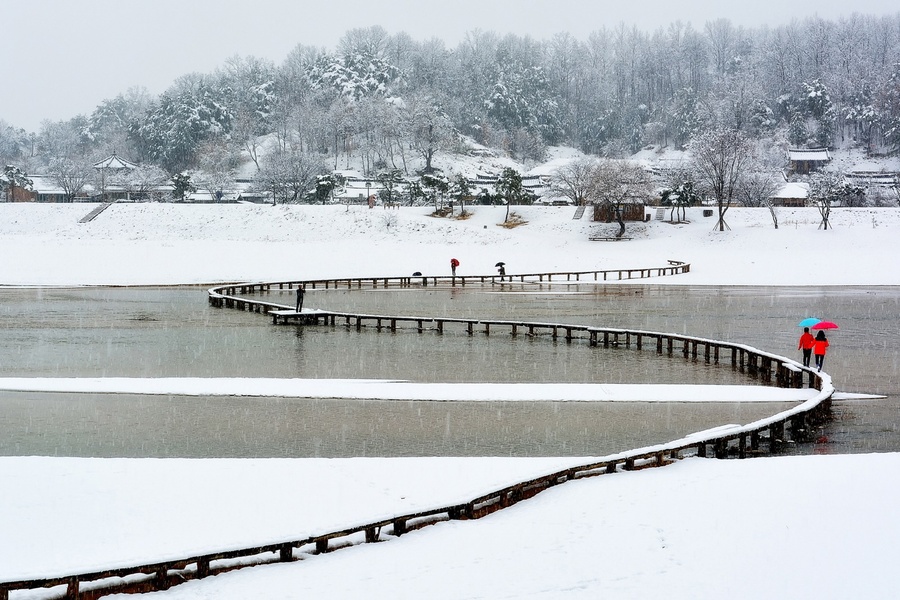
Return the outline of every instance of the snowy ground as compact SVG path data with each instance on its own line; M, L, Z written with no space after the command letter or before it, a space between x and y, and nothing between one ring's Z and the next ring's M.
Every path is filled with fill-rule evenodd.
M427 275L449 275L449 259L456 256L461 262L459 274L490 274L497 260L507 262L507 273L630 268L665 266L670 259L691 262L691 274L652 282L683 285L900 285L900 262L882 259L895 254L900 209L834 209L831 219L833 230L820 231L817 209L778 209L779 227L776 231L768 210L731 208L725 215L731 231L713 231L716 217L703 217L700 208L688 210L688 223L672 224L662 221L627 224L628 242L590 242L587 237L594 232L608 233L618 226L573 219L574 207L517 207L513 210L528 223L511 229L501 227L506 207L473 207L470 219L435 219L426 207L391 210L339 206L115 204L90 223L77 223L94 205L48 205L0 204L0 255L16 259L0 262L0 285L149 285L271 280L344 276L397 276L419 271Z
M741 461L687 460L670 467L569 483L482 520L439 524L386 543L363 546L289 564L253 568L179 586L158 596L188 598L290 598L309 596L391 598L713 598L755 598L766 595L800 598L893 597L893 547L900 531L896 479L884 476L900 468L900 454L793 457ZM426 209L383 210L349 207L114 205L89 225L76 223L92 205L0 205L0 285L153 285L365 275L448 274L449 257L461 260L460 274L493 273L496 260L508 262L508 273L664 266L670 258L692 263L691 274L651 281L663 285L900 285L900 267L895 260L900 209L834 210L831 231L819 231L816 209L779 210L779 230L765 209L729 209L730 232L711 231L715 220L691 209L687 224L651 223L629 225L630 242L588 242L588 234L609 227L572 219L572 207L522 207L515 210L528 224L511 229L499 227L505 208L478 206L467 220L433 219ZM34 457L0 459L0 581L31 576L51 576L92 568L305 535L423 506L448 503L579 459L498 459L104 460Z

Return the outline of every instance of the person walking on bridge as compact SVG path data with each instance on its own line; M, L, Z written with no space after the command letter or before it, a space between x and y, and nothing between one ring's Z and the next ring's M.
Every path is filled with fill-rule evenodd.
M821 371L826 353L829 343L824 332L824 331L819 330L815 338L813 348L813 353L815 356L815 363L818 371Z
M815 340L808 327L804 327L803 333L799 339L798 350L802 350L802 365L809 368L811 356Z
M297 288L296 295L296 312L301 312L304 299L305 291L304 287L301 283Z

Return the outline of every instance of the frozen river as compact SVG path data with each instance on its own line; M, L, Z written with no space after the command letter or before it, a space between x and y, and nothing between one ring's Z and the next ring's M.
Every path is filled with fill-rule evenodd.
M729 368L658 357L653 351L596 348L502 333L491 335L392 333L274 325L262 315L209 307L201 288L93 288L89 289L0 289L2 328L0 376L57 377L247 377L384 378L447 382L473 381L643 383L747 383ZM781 409L777 405L524 402L520 403L410 402L105 395L0 393L0 454L90 456L226 456L597 455L667 440L718 424L746 422ZM516 284L487 287L308 292L306 307L386 314L470 317L543 321L655 330L745 343L787 356L796 356L797 321L811 315L836 321L843 327L829 335L833 345L825 364L840 391L886 394L889 399L836 402L835 419L827 431L831 443L809 450L845 452L900 449L898 364L900 291L894 288L746 288ZM267 293L267 299L292 306L292 292Z

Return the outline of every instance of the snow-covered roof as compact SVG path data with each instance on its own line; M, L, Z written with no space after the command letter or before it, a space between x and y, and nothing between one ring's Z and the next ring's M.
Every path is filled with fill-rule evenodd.
M117 170L126 169L134 169L138 167L138 165L120 157L115 152L112 155L96 163L94 163L93 168L100 170L105 169Z
M788 152L790 161L820 161L824 162L832 160L827 148L813 148L811 149L789 149Z
M809 194L809 187L808 183L800 182L790 182L783 185L772 197L784 199L808 198Z
M65 192L59 184L50 177L38 175L36 176L31 176L32 184L32 191L39 194L51 195L52 194L64 194Z

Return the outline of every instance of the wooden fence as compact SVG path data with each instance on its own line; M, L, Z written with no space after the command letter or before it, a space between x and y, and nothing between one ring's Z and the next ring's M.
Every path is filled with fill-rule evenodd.
M442 276L430 275L319 279L273 282L253 282L230 284L215 287L209 290L210 303L219 306L218 300L226 300L229 296L239 301L238 295L270 291L274 289L293 289L302 284L308 289L352 289L426 286L449 285L462 285L511 282L525 282L548 283L566 281L624 281L690 273L690 264L679 261L670 260L666 266L646 268L539 273L471 275Z
M440 521L480 518L568 480L665 465L686 456L727 458L779 452L787 441L805 442L812 440L814 427L828 419L834 389L829 376L809 369L790 359L741 344L659 332L596 327L556 323L391 316L317 311L299 314L283 305L233 295L238 290L244 293L301 284L312 287L313 281L258 284L230 284L208 290L211 305L271 314L275 323L286 323L292 318L303 318L308 323L392 331L404 325L422 334L427 330L443 335L447 327L461 327L469 336L507 330L513 335L543 336L551 340L586 341L588 346L651 349L660 355L679 356L687 360L718 364L723 360L736 370L774 386L803 387L805 373L810 387L819 390L814 397L793 408L743 426L718 428L659 445L627 451L487 492L466 501L422 511L401 514L382 520L300 539L278 540L266 545L212 552L164 561L45 578L0 582L0 600L9 600L13 591L60 587L58 596L68 600L91 599L112 593L163 590L181 582L252 565L299 560L304 554L318 554L357 544L382 541ZM383 281L369 278L354 280L316 280L319 285L334 286L335 282Z

